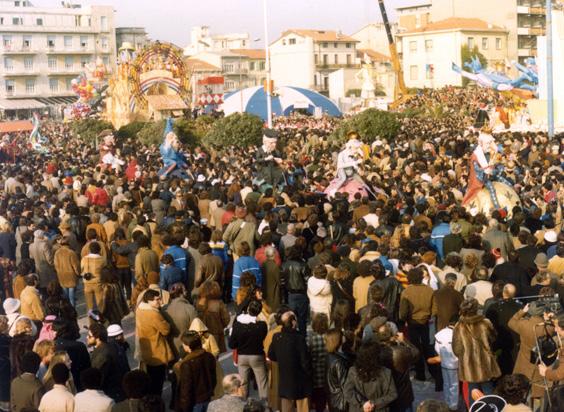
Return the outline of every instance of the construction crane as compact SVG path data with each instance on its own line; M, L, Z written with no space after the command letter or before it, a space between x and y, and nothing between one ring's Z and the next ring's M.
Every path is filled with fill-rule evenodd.
M378 0L379 5L388 40L389 47L392 64L393 69L395 73L396 79L394 91L394 98L396 101L403 96L407 96L407 91L404 80L402 67L399 59L391 28L385 7L384 0Z

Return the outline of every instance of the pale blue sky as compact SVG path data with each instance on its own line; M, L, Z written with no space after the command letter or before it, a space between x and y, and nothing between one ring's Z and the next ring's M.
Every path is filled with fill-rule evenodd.
M189 43L190 27L198 25L210 25L212 33L249 32L252 38L264 38L263 29L263 0L88 0L75 0L76 3L113 5L116 11L118 26L144 26L152 39L171 41L183 47ZM351 34L368 23L381 20L377 0L269 0L269 42L275 40L285 28L297 28L341 29L345 34ZM388 15L393 19L395 6L424 2L422 0L386 0ZM37 5L58 5L61 1L49 0L31 0ZM257 46L263 46L261 41Z

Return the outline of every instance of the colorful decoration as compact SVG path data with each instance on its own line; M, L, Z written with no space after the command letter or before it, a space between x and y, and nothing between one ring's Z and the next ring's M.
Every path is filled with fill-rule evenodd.
M498 91L511 91L515 89L528 91L536 94L538 87L538 74L536 71L536 65L532 58L526 66L524 66L514 62L515 67L520 71L521 76L516 79L511 79L503 73L493 71L489 71L483 68L478 57L474 56L470 62L464 63L464 67L469 69L469 71L464 70L454 63L452 63L452 70L464 77L474 81L481 87L492 88Z
M99 104L102 100L103 93L108 86L106 78L108 71L103 63L102 59L98 58L94 65L87 65L84 72L80 74L76 78L71 81L71 88L78 97L78 101L72 105L69 110L65 110L65 117L75 119L81 119L89 116L96 111Z
M173 121L170 117L166 123L163 142L159 148L163 163L163 167L159 170L158 174L161 180L164 180L170 176L186 179L189 177L186 171L188 165L184 156L180 151L180 142L173 130Z
M40 134L40 130L41 124L39 113L34 112L32 122L33 126L33 130L30 134L30 141L32 149L41 152L46 153L47 149L43 145L47 143L48 139Z

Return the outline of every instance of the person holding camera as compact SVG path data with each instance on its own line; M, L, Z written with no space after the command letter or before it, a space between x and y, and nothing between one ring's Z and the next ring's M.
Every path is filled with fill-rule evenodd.
M84 280L84 292L86 303L88 310L94 309L94 305L99 306L103 296L100 282L102 270L106 265L106 258L101 255L101 247L99 242L91 242L88 247L90 252L81 259L81 273Z
M539 374L547 380L551 382L564 381L564 352L560 347L559 362L554 362L553 366L558 365L556 368L547 366L543 363L538 364L538 368ZM550 320L554 326L555 331L560 340L564 339L564 312L560 312L557 316L551 315L547 316Z

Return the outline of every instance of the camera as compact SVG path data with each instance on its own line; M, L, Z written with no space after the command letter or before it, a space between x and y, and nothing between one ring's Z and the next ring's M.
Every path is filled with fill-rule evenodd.
M92 273L85 273L83 276L83 278L87 281L89 281L94 277Z
M555 314L560 312L562 309L558 293L553 296L545 296L541 297L530 305L533 306L540 310L544 313L551 313Z

